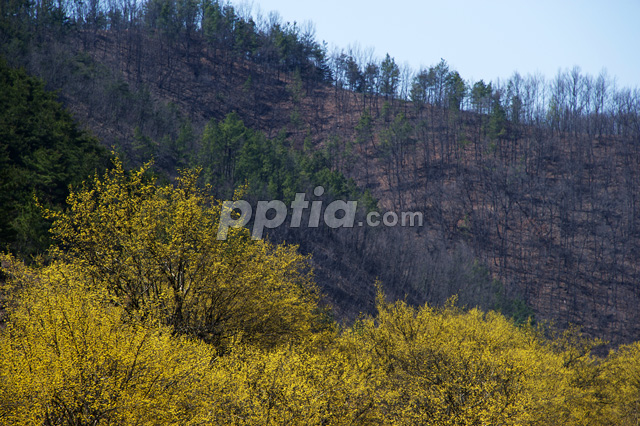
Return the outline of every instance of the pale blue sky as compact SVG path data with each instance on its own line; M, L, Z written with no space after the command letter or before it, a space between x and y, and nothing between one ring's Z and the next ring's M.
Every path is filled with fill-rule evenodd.
M371 0L367 1L327 0L310 2L301 0L252 0L253 11L261 10L265 16L272 10L278 11L284 21L312 21L315 25L318 41L326 40L330 46L346 47L357 43L362 49L374 48L376 57L381 58L388 52L401 64L407 62L413 69L436 64L442 57L467 80L493 81L497 78L506 79L516 71L524 75L539 72L548 78L553 78L559 70L579 65L583 72L596 75L605 67L610 77L616 77L618 86L640 87L640 0L575 1L563 0L483 0L435 1Z

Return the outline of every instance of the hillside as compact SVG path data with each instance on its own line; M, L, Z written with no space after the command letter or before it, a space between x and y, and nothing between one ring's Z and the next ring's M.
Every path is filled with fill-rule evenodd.
M613 88L605 76L591 77L574 68L547 82L517 75L501 84L468 83L443 61L402 81L392 58L366 63L347 52L331 57L311 35L285 22L257 23L220 6L188 19L175 10L170 18L150 6L118 21L107 11L96 21L70 14L73 25L2 30L3 55L11 62L44 79L74 116L107 146L115 146L132 166L154 157L157 168L169 178L176 177L176 167L201 165L223 197L246 176L224 174L218 166L204 160L206 128L235 112L245 127L262 133L277 146L273 158L286 158L281 170L296 170L295 176L303 175L300 158L321 156L322 166L311 170L314 178L326 167L336 174L330 179L353 179L359 190L334 190L326 200L369 191L383 210L423 212L424 228L278 229L271 233L271 239L298 243L304 253L312 253L318 281L339 318L352 321L361 312L373 312L375 292L372 283L379 277L388 295L416 304L441 304L455 293L463 305L497 309L521 319L533 310L537 320L549 320L561 327L576 323L589 335L625 344L640 339L640 289L637 285L640 269L640 231L637 214L640 177L640 97L637 91ZM285 195L285 177L273 182L271 193L264 184L252 197ZM295 177L294 192L309 190L321 182ZM225 164L235 170L245 142L241 142Z

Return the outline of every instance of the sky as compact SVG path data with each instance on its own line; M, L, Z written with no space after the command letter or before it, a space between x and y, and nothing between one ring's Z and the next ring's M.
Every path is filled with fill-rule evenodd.
M517 71L523 76L539 73L551 80L559 71L579 66L583 73L595 76L605 69L610 78L615 78L618 87L640 88L640 0L528 0L440 0L436 1L370 0L366 1L334 0L311 1L299 0L245 0L244 4L266 17L270 11L277 11L285 22L314 22L317 41L327 41L329 48L357 47L362 51L372 51L379 60L388 52L399 65L406 64L415 70L437 64L442 58L466 80L475 82L482 79L486 82L507 79Z

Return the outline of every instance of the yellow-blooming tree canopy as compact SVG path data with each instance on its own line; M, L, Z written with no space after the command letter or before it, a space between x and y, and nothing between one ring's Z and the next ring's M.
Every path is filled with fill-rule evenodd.
M197 186L198 171L185 171L177 179L175 185L158 186L149 176L149 164L131 173L126 173L120 161L116 159L112 170L76 191L72 191L68 199L69 209L65 212L46 212L53 220L52 232L64 249L58 253L65 261L82 267L94 280L97 286L103 286L129 311L159 319L179 333L194 336L222 347L231 339L241 338L260 342L267 346L303 337L311 331L317 318L317 292L307 260L293 245L273 245L266 241L252 241L245 229L233 229L226 240L216 239L221 204Z
M601 369L599 379L606 383L605 391L605 398L608 403L603 406L603 418L607 420L601 424L610 425L628 426L640 424L640 342L620 347L616 352L611 353Z
M128 425L187 424L200 421L202 400L196 394L206 376L206 369L216 352L208 345L173 336L170 329L159 325L151 326L124 320L127 316L123 308L113 304L108 294L102 289L93 287L90 277L80 268L66 264L56 263L39 270L26 269L5 256L3 263L12 265L9 271L16 298L11 309L10 321L0 338L0 425L98 425L117 424Z
M537 419L553 420L552 424L568 424L568 414L559 410L561 394L568 389L566 375L561 358L543 344L533 329L519 328L501 315L493 312L485 314L477 310L464 311L450 304L444 308L412 307L400 302L388 304L379 293L377 317L365 320L341 337L341 343L353 362L370 371L371 379L369 384L376 409L371 413L378 424L467 425L521 424L535 424Z

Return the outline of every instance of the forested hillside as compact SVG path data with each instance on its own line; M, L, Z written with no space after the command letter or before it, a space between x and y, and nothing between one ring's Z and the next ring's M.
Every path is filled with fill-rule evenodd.
M0 156L0 238L4 248L18 252L25 256L40 254L52 243L47 232L49 224L43 218L37 204L51 208L61 208L65 201L69 185L78 184L93 172L104 169L107 163L106 152L96 139L79 129L69 113L55 100L54 94L46 91L41 80L26 76L25 72L12 69L0 58Z
M155 0L144 3L7 3L3 13L2 50L7 60L43 78L75 116L107 146L113 146L131 166L153 158L159 171L171 179L179 167L202 165L202 181L213 184L215 195L227 199L238 185L249 182L251 195L290 200L296 192L322 185L330 189L327 196L358 199L370 209L377 200L380 209L424 212L426 224L422 229L274 230L270 238L297 242L303 251L314 254L318 279L342 319L373 308L372 280L379 278L390 295L418 303L440 303L457 293L463 305L499 309L522 319L534 312L537 319L552 320L558 325L579 324L588 334L620 343L638 339L638 177L639 91L616 87L609 75L585 76L577 67L552 77L514 75L510 80L489 83L467 81L443 60L423 70L400 69L390 54L379 60L354 50L330 52L314 38L313 28L284 22L275 13L257 20L247 11L229 4Z
M106 146L114 147L130 167L153 157L157 172L170 180L178 167L203 166L202 183L212 183L214 195L227 199L235 186L248 182L250 199L264 196L288 200L296 193L321 185L326 189L324 202L338 197L359 200L363 212L376 206L371 192L378 188L373 182L358 185L349 175L356 165L354 143L348 139L361 112L350 92L332 84L329 56L310 34L274 18L268 29L253 28L254 45L244 53L235 43L243 21L231 7L213 3L196 13L198 32L179 25L172 36L158 21L151 25L151 6L125 13L119 6L101 12L99 25L70 18L80 12L43 5L49 12L28 18L35 10L17 8L13 16L24 20L5 19L6 58L47 80L49 87L59 90L61 100ZM493 280L466 245L435 239L413 241L416 230L362 228L343 232L326 228L293 230L284 227L271 231L271 240L296 242L305 253L312 253L317 278L338 319L352 321L361 312L373 312L375 292L370 284L380 277L387 292L394 298L406 297L413 303L443 303L450 296L457 293L463 305L500 309L525 321L532 313L517 294ZM418 275L422 289L407 278L405 261L420 262ZM385 100L371 94L366 101L382 109ZM211 27L205 31L201 27L204 17ZM355 107L347 109L343 102L353 100ZM112 22L110 16L129 16ZM164 13L176 14L169 4Z

